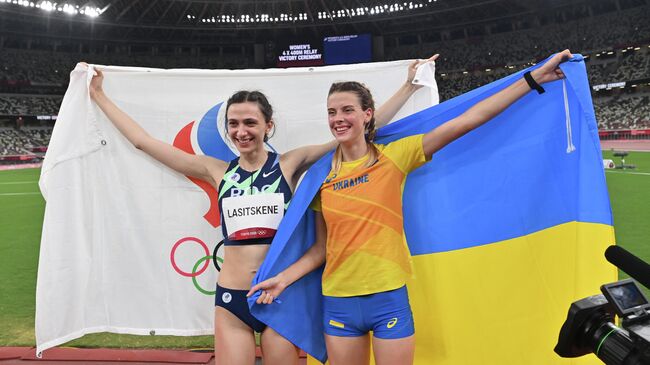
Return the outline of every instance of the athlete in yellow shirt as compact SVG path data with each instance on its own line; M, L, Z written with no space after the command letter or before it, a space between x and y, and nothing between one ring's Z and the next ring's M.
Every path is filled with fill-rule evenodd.
M312 205L313 209L322 213L327 226L326 251L326 264L322 279L324 296L345 297L366 295L401 288L411 274L410 257L404 236L402 213L402 193L407 174L427 161L422 148L422 135L414 135L386 145L373 145L377 153L376 163L366 168L369 154L356 161L342 161L338 172L332 170Z
M375 135L374 103L368 89L356 82L334 83L330 89L327 103L330 129L339 144L329 174L312 206L316 211L316 241L301 259L276 276L254 286L248 295L258 290L264 290L256 302L270 304L291 283L325 263L325 269L322 277L325 337L330 365L369 364L370 339L368 332L373 331L373 348L375 360L378 365L412 364L414 356L414 325L405 284L411 272L409 251L404 238L402 211L402 191L407 174L430 159L432 154L459 137L487 122L532 89L543 92L542 84L565 77L558 66L563 61L571 57L571 53L566 50L551 58L548 62L498 93L480 102L461 115L422 135L411 136L386 145L372 144Z

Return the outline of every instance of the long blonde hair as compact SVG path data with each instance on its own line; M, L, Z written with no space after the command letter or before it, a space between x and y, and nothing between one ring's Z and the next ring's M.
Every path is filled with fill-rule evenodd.
M345 82L338 82L331 85L328 95L328 97L337 92L349 92L354 93L358 97L362 110L371 109L373 114L370 120L366 125L365 132L365 138L369 152L369 157L364 167L370 167L375 163L379 155L379 152L373 142L376 135L376 130L374 113L375 109L374 101L370 91L366 86L358 82L352 81L347 81ZM339 173L343 160L343 154L340 145L336 149L332 162L332 169L334 173Z

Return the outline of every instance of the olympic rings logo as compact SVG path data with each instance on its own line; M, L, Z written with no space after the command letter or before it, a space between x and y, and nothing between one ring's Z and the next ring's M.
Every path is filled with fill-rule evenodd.
M195 237L186 237L177 241L173 246L170 255L171 264L174 270L179 274L185 277L190 277L195 287L200 293L211 296L211 295L215 295L216 291L210 291L201 287L197 279L197 277L205 272L208 268L211 260L217 271L220 271L223 263L223 258L219 251L224 242L223 240L217 243L211 255L207 244L200 239ZM191 272L183 271L178 265L176 261L176 252L179 247L186 242L193 242L199 245L203 250L204 255L197 260L193 267Z

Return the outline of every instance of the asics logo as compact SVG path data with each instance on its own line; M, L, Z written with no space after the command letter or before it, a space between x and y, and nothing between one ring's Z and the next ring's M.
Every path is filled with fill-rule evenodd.
M398 318L393 318L387 323L386 327L390 329L391 328L392 328L397 324L398 320Z
M263 178L266 178L275 172L278 169L275 169L269 172L262 173Z
M329 183L331 181L335 178L336 178L337 174L333 174L332 176L327 178L325 181L325 183Z

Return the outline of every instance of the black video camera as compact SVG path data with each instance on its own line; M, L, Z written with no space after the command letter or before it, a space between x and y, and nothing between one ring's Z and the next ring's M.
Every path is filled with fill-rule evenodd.
M592 352L607 365L645 365L650 364L650 304L636 283L632 279L628 279L601 286L602 295L591 296L572 303L566 320L561 329L558 341L554 351L562 357L578 357ZM622 328L613 324L615 315L619 317Z

